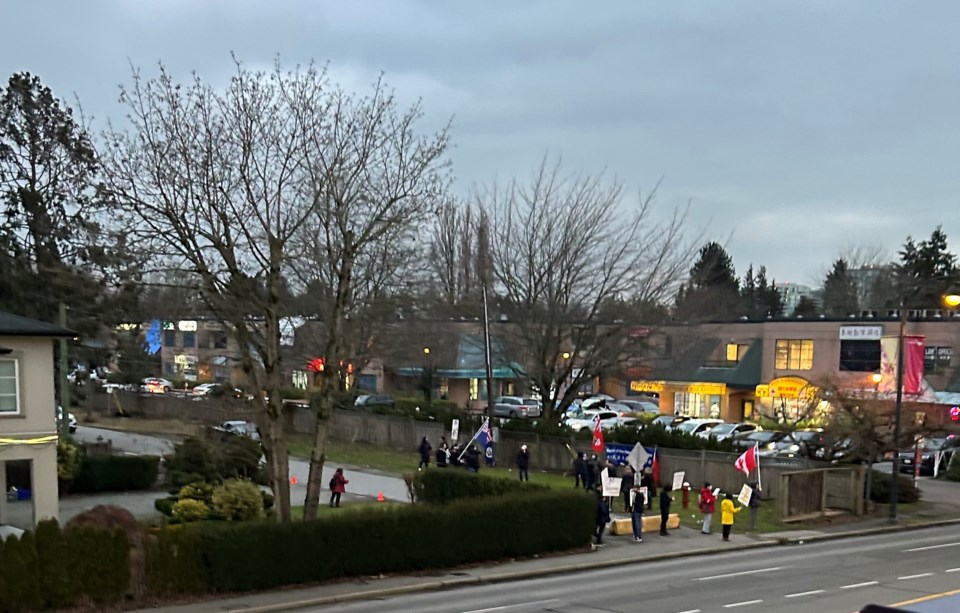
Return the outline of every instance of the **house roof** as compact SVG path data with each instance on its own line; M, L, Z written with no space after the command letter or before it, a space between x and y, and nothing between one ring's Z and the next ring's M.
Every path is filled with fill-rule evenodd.
M78 333L53 324L20 316L5 312L0 311L0 336L30 336L53 337L75 337Z
M742 359L738 362L727 365L711 365L709 358L714 354L721 342L719 338L704 338L695 340L690 347L675 359L655 369L649 378L668 381L691 382L724 383L731 387L742 388L751 388L761 383L761 374L763 343L762 339L753 339Z

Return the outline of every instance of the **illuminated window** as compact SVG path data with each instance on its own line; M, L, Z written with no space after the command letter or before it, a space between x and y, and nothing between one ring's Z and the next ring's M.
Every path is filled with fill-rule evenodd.
M775 349L775 368L782 370L808 370L812 369L814 340L788 339L777 339Z
M471 378L469 381L469 396L470 400L479 400L479 379L475 378Z
M734 343L728 343L726 346L726 360L729 362L735 362L739 361L738 354L738 345Z

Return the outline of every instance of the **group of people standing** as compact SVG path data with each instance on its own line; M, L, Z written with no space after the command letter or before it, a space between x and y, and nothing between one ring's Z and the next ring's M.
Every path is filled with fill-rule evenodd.
M449 446L443 435L434 454L428 438L424 435L419 446L420 462L418 466L418 470L429 468L431 461L431 456L435 457L436 467L445 469L447 466L464 467L471 472L479 472L481 453L476 445L470 445L465 451L458 445Z
M757 484L751 482L751 494L748 505L736 507L732 493L726 493L720 504L722 537L724 541L728 541L734 524L734 516L744 508L748 508L750 513L750 531L757 530L760 502L760 492ZM718 490L713 489L709 482L705 482L699 493L699 504L702 515L701 522L701 532L707 535L711 534L712 519L716 509L717 494Z

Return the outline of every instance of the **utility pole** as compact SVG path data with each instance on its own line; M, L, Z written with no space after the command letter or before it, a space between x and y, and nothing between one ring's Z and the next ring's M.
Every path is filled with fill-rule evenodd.
M60 382L60 403L61 409L58 427L61 437L66 438L69 434L70 391L68 377L68 345L69 339L62 336L59 340L59 360ZM67 305L63 302L59 302L59 323L62 328L67 329Z

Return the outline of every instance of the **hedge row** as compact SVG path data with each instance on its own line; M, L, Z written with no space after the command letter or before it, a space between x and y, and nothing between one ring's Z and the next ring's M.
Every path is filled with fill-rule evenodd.
M71 492L93 492L139 490L149 489L156 484L160 458L156 456L85 456L82 460L77 474L70 486Z
M454 502L448 505L412 505L401 507L376 508L330 517L315 522L279 524L265 522L187 525L176 531L168 530L147 548L148 583L157 593L214 592L261 590L287 585L363 575L423 570L516 556L525 556L583 546L589 543L595 517L595 498L586 493L544 491Z
M415 503L448 504L460 499L487 496L501 496L518 492L543 491L549 489L545 485L500 478L490 478L460 470L435 468L405 475L405 481L411 484Z
M890 485L891 481L890 474L874 471L871 478L870 499L875 502L880 503L889 503L891 496ZM898 475L898 488L897 503L908 503L917 502L921 497L921 492L910 477L902 475Z
M103 605L116 603L123 599L130 585L129 541L123 531L112 532L88 528L71 528L61 531L55 521L40 522L35 534L27 531L21 538L10 537L0 543L0 611L11 611L62 608L93 603Z

